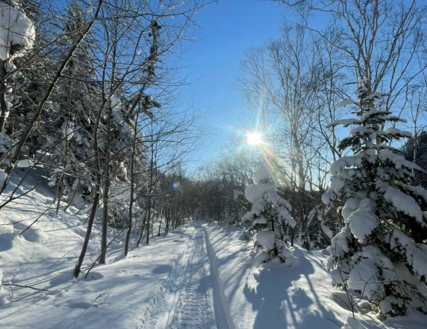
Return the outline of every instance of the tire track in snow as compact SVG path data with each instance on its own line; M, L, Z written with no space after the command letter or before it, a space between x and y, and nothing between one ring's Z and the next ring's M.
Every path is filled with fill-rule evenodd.
M209 274L209 261L206 250L204 233L200 228L196 229L193 248L189 257L186 269L184 282L175 306L175 310L170 322L164 327L158 327L158 329L164 328L177 329L216 329L216 325L211 283L211 277Z
M138 329L150 329L166 327L165 322L167 323L171 314L173 311L173 307L176 302L177 295L183 284L184 273L185 273L189 255L192 251L194 243L193 238L194 240L195 231L192 236L188 239L188 243L186 249L179 256L177 260L177 264L169 274L168 277L162 285L157 293L153 296L149 307L146 308L141 317L141 323Z
M195 224L195 230L189 239L187 247L178 259L177 264L153 299L141 318L140 329L235 329L234 325L232 320L219 276L216 256L209 239L206 229L200 225Z

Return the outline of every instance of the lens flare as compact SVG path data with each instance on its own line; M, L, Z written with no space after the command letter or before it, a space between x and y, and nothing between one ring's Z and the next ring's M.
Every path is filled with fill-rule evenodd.
M263 144L262 136L260 133L256 132L248 132L246 135L246 139L248 144L254 146L258 146L262 144Z

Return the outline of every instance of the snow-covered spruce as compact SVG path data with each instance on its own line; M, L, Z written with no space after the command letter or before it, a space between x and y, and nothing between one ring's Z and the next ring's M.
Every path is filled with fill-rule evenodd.
M3 2L0 2L0 88L4 90L0 102L0 142L4 142L5 136L1 136L6 122L15 101L15 97L13 93L14 80L19 77L19 73L13 71L16 69L14 59L23 56L27 51L33 47L35 36L35 29L33 24L28 17L13 7ZM7 78L7 73L11 74Z
M387 111L378 110L374 103L384 95L369 93L368 81L360 80L356 93L360 101L349 103L356 105L358 118L332 124L355 125L348 137L343 139L339 145L340 149L351 148L353 155L342 158L333 163L330 169L331 179L331 187L323 196L324 203L328 204L336 198L346 202L341 212L346 226L332 239L331 254L328 260L328 267L336 285L354 290L362 295L378 308L380 314L393 316L405 314L409 308L427 313L426 299L427 295L427 249L425 244L427 237L427 191L422 188L411 186L414 171L423 171L420 167L404 158L397 150L389 145L394 140L409 137L409 133L394 128L383 130L383 126L388 122L395 122L400 120Z
M34 26L30 19L13 7L1 2L0 4L0 59L5 62L10 60L12 56L18 56L22 55L24 50L31 49L33 45L35 36L35 31Z
M263 166L256 171L255 176L257 184L247 186L245 193L246 199L252 203L252 210L243 216L242 223L251 234L255 234L256 241L261 246L266 248L255 257L258 264L265 262L286 262L286 264L291 265L292 258L292 254L288 249L286 243L282 240L285 236L287 227L295 227L296 223L290 214L292 208L288 202L277 194L274 180L270 171Z

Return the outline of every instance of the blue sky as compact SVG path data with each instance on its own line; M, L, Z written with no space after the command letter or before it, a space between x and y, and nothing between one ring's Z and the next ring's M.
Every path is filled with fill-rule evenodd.
M203 148L198 151L194 157L198 163L193 163L192 167L196 166L212 157L215 153L232 133L230 127L238 123L236 116L243 111L244 102L243 95L234 86L235 79L239 74L240 61L244 58L244 53L249 47L261 45L270 39L279 36L281 24L284 18L285 8L276 2L248 0L219 0L218 4L209 5L196 15L196 22L202 27L194 33L199 41L187 44L187 51L183 54L184 64L189 65L183 73L187 74L188 80L192 84L183 88L182 97L184 102L193 104L198 109L207 112L206 122L212 132Z

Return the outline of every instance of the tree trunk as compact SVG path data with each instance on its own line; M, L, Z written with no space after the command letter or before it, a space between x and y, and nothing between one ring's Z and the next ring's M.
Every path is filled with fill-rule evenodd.
M137 125L138 119L138 115L135 116L134 129L134 133L132 147L131 161L130 174L131 185L130 196L129 212L128 217L128 225L125 242L125 246L124 255L127 256L129 247L129 243L131 234L132 226L133 207L134 199L134 166L136 147L137 131L138 123Z
M146 245L149 245L150 227L150 223L151 209L151 199L149 196L148 203L147 217L146 224Z
M6 98L7 89L5 77L6 77L5 63L4 61L0 59L0 106L1 110L0 117L0 133L2 132L5 126L6 120L7 119L9 110L7 105Z
M64 213L67 210L72 203L78 190L80 186L80 178L78 178L77 186L76 187L73 192L70 196L68 202L67 200L67 205L64 209Z
M81 271L81 266L82 266L89 241L93 224L96 213L97 208L100 196L100 194L96 193L94 197L92 209L91 208L91 213L88 220L88 225L86 233L85 238L80 256L74 270L74 276L76 279Z
M166 237L168 233L169 228L170 216L170 208L168 205L165 210L165 220L166 220L164 236Z
M99 262L101 264L106 264L107 235L108 222L109 206L110 177L110 167L111 139L111 135L110 137L111 127L112 107L110 102L108 107L107 122L107 132L105 137L106 139L105 155L104 174L103 204L102 228L101 235L101 254Z

